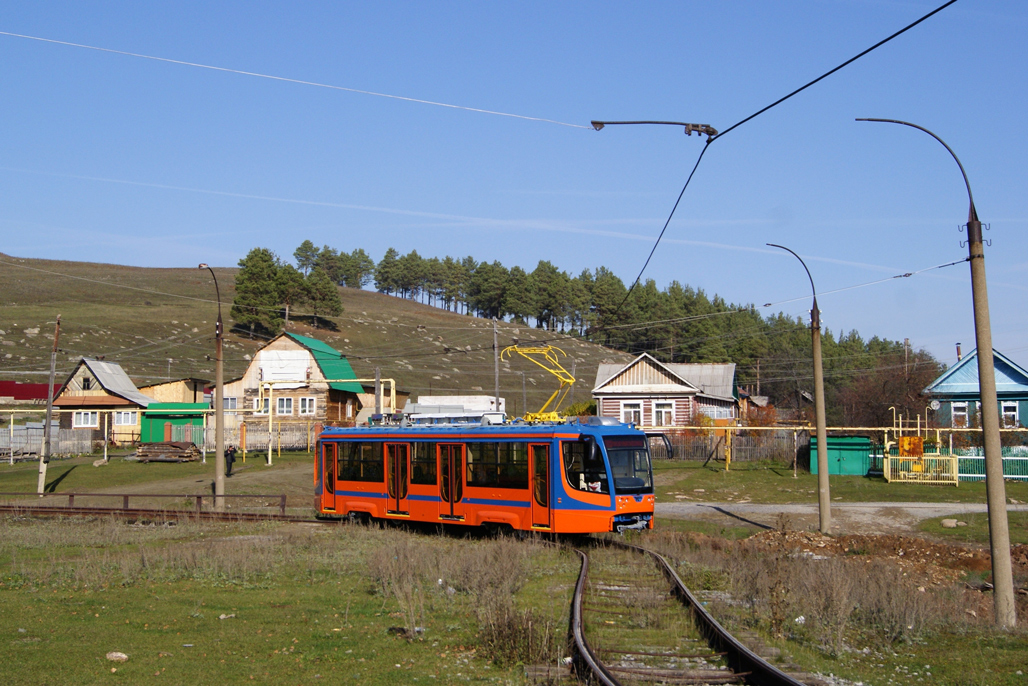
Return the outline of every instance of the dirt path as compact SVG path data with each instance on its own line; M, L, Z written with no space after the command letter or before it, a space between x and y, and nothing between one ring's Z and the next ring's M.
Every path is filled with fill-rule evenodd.
M854 503L832 503L833 534L893 534L914 532L920 520L949 515L958 516L962 514L987 512L985 504L965 503L920 503L872 502ZM701 519L729 525L748 523L764 528L774 528L780 513L788 514L793 528L800 530L818 526L819 517L817 503L791 504L690 503L676 502L656 504L656 516L684 519ZM1007 505L1009 511L1028 511L1028 505Z

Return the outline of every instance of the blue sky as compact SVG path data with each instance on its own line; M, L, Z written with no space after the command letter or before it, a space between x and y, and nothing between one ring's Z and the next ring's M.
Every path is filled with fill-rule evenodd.
M639 270L704 142L670 127L582 128L361 94L0 35L0 252L20 256L161 267L232 266L255 245L288 257L303 239L348 251L361 246L377 261L389 246L430 256L464 256L532 268L543 258L574 274L603 264L629 282ZM795 258L764 243L786 244L805 258L821 293L962 259L968 199L957 167L941 145L907 127L853 122L855 117L903 118L931 129L949 143L967 168L981 220L991 224L986 252L995 347L1028 366L1028 327L1023 322L1028 288L1028 132L1025 128L1028 7L1022 3L962 0L906 34L711 145L646 274L663 287L674 279L741 304L798 300L762 310L806 316L809 284ZM705 123L722 130L942 4L940 0L752 1L747 2L587 3L202 3L66 2L5 3L0 9L0 31L586 126L591 119L662 119ZM969 271L965 264L820 297L825 327L913 342L952 364L955 342L974 348Z

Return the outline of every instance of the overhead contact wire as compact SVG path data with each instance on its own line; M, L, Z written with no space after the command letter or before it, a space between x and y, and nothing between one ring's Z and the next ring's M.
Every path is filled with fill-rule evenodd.
M623 300L614 313L616 315L621 309L640 281L672 218L709 145L733 130L775 107L873 51L909 30L913 28L957 1L949 0L947 2L896 32L816 78L779 99L737 122L718 134L709 138L699 156L679 196L642 269Z

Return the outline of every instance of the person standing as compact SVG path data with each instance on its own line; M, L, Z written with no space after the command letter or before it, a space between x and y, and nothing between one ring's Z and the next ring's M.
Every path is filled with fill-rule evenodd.
M236 448L231 443L224 453L225 463L225 477L231 477L233 464L235 460Z

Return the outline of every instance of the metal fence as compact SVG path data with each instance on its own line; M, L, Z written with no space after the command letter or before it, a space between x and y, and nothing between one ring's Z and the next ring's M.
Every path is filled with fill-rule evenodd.
M919 458L899 457L889 456L883 460L883 475L888 482L897 481L930 484L951 484L956 486L958 482L957 464L958 459L954 457L933 457L927 456Z
M791 430L765 431L758 432L741 429L727 430L719 428L706 431L670 432L666 434L671 444L675 460L725 461L727 455L734 462L772 462L786 465L792 463L799 449L806 446L808 442L805 432L795 432ZM651 453L654 459L670 459L663 440L658 438L650 438Z

